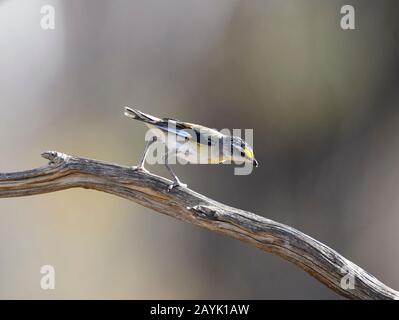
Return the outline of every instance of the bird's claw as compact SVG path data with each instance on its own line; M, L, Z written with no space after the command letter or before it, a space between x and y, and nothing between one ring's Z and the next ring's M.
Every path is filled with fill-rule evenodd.
M184 184L179 181L174 181L173 183L168 186L168 191L170 191L174 188L178 186L181 187L185 187L186 189L187 185L188 184Z
M135 171L143 173L149 173L149 171L142 166L134 166L133 165L132 170Z

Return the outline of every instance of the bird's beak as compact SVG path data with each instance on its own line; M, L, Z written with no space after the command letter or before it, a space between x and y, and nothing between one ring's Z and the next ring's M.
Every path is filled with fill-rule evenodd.
M253 159L253 165L254 167L258 167L259 165L257 160L255 159Z

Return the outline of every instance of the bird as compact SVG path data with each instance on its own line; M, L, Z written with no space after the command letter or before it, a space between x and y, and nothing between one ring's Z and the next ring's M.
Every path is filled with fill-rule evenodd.
M159 118L129 107L124 107L124 115L128 117L145 123L150 129L150 137L147 141L142 155L138 165L132 168L137 171L148 172L144 166L150 146L155 142L159 142L166 146L166 151L162 158L167 169L173 178L173 182L168 186L168 190L178 187L187 187L187 184L182 183L169 165L169 160L172 155L188 163L196 164L200 163L217 164L225 163L229 161L239 163L248 163L256 167L259 165L254 156L253 148L240 137L223 134L218 130L209 128L202 125L180 121L173 118Z

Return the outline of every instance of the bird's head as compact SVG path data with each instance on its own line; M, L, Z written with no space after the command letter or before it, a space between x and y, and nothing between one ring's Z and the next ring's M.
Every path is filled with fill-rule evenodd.
M259 165L257 160L255 159L253 149L250 145L240 138L239 137L231 136L232 137L227 137L225 140L225 150L229 152L231 156L232 161L240 163L244 162L249 163L251 163L254 167L258 167Z

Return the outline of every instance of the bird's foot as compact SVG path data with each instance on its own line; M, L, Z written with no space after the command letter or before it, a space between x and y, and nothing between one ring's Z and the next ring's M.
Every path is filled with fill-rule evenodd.
M132 170L135 171L143 173L149 173L149 171L148 170L143 167L145 166L134 166L133 165Z
M176 181L175 181L171 184L168 186L168 191L171 191L173 188L178 187L182 187L186 188L187 186L187 184L182 183L178 180Z

